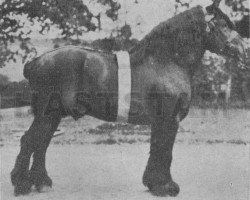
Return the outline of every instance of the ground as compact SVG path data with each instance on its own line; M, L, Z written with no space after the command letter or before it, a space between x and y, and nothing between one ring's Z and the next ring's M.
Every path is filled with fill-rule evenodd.
M32 115L28 113L28 107L24 108L0 110L0 116L1 186L1 200L10 200L14 199L27 200L59 200L63 199L67 200L98 199L103 200L122 199L137 200L164 199L152 196L142 184L142 175L146 165L149 149L149 128L145 126L132 126L124 124L111 124L88 117L75 122L69 118L64 119L59 128L62 134L54 138L48 150L47 163L47 169L54 183L52 190L44 193L33 192L26 196L14 197L10 179L10 172L14 165L15 158L19 150L19 139L24 130L29 126L32 120ZM182 122L175 144L173 154L172 174L174 179L181 187L181 193L176 198L164 197L165 199L188 200L250 200L250 112L246 110L204 110L192 109L188 118Z

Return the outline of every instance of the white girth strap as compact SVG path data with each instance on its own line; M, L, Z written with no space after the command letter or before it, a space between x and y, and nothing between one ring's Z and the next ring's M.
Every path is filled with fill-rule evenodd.
M118 65L118 106L117 121L120 122L127 122L128 120L130 106L131 98L131 77L130 58L128 52L124 51L123 51L116 52L116 53Z

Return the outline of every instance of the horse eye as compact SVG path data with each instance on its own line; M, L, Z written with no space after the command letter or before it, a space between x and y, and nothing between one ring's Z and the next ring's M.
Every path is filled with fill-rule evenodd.
M222 27L228 27L227 23L223 20L220 20L219 23Z
M214 22L211 21L208 25L209 25L210 30L214 30L215 25Z
M226 28L227 27L228 27L227 23L222 23L222 27Z

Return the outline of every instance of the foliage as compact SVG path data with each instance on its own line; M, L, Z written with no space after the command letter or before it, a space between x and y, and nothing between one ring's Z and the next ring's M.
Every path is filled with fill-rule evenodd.
M248 0L225 0L225 4L230 7L232 11L231 14L234 15L243 15L246 13L244 12L249 12L249 8L246 7L247 3L248 5ZM181 7L184 7L189 8L190 4L193 1L191 0L175 0L175 8L177 11L178 13L178 9Z
M90 41L76 40L69 39L65 40L59 39L53 39L54 45L55 43L54 48L58 48L58 47L67 45L71 44L85 47L89 47L95 49L104 51L109 52L123 50L128 50L138 43L138 40L134 39L131 39L132 32L131 30L131 26L127 24L124 25L116 30L117 34L116 36L111 35L110 37L102 39L98 39L91 42Z
M0 95L5 88L6 88L9 83L9 80L7 76L0 74Z
M93 47L96 49L100 49L102 50L112 52L110 51L128 50L134 46L134 45L139 41L135 39L131 39L132 32L131 29L130 25L125 24L125 25L121 27L118 31L118 35L115 37L111 36L110 38L101 39L93 41L92 46Z
M14 43L17 40L22 41L20 47L24 52L25 56L31 52L34 52L34 49L30 49L28 43L30 35L32 32L33 26L38 22L40 27L39 32L42 34L46 34L52 27L56 27L61 32L61 36L65 38L79 37L84 33L90 31L95 31L96 29L101 27L100 23L100 13L94 15L84 3L82 0L50 0L46 1L42 0L4 0L0 6L0 56L0 67L3 66L5 60L13 60L15 55L20 55L20 51L12 51L9 49L10 43ZM120 8L120 4L114 0L95 0L91 1L100 4L106 7L106 15L113 20L117 20L118 11ZM26 25L28 21L31 25L28 29ZM96 20L99 23L95 23Z
M211 102L214 100L215 96L214 86L219 85L227 80L228 76L228 74L222 69L224 69L224 65L223 61L220 57L206 53L203 60L202 64L199 67L197 71L194 76L192 84L194 98L204 101Z
M249 12L249 9L246 7L244 6L249 3L247 1L249 0L225 0L226 5L232 8L232 10L234 13L235 14L243 14L243 12Z
M31 90L29 86L29 84L27 80L22 80L24 81L16 82L8 82L8 83L2 91L2 93L0 89L1 95L1 108L18 107L28 105L30 104L31 96ZM0 77L1 79L1 75Z
M216 93L220 92L220 85L227 83L228 79L232 78L231 94L230 101L233 102L249 102L250 98L249 88L250 88L250 69L241 69L235 60L228 58L221 59L221 57L211 54L207 53L204 57L203 62L197 71L193 79L192 85L193 91L193 102L195 106L199 101L210 104L216 100ZM250 47L248 50L248 58L250 58ZM248 66L250 61L248 60Z
M249 4L248 0L226 0L225 2L232 10L232 11L231 15L235 17L239 17L240 19L235 22L237 30L237 31L241 36L246 38L250 38L249 32L250 28L250 25L249 8L245 7L248 3L249 6Z

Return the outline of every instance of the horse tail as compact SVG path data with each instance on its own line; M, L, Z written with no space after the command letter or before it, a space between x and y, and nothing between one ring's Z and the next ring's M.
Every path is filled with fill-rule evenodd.
M27 79L30 80L32 70L36 64L36 62L34 61L38 60L36 58L32 60L27 62L24 66L23 72L23 76Z
M37 116L38 111L37 104L38 97L37 92L32 92L31 101L31 110L35 117L36 116Z
M30 76L31 66L32 68L31 62L27 62L24 66L23 73L24 77L29 80Z
M33 60L31 61L27 61L29 62L25 63L23 71L23 75L29 82L30 83L31 74L32 68L34 64ZM37 92L33 91L30 92L32 92L31 95L31 109L32 113L36 116L37 112ZM30 85L31 87L31 84Z

